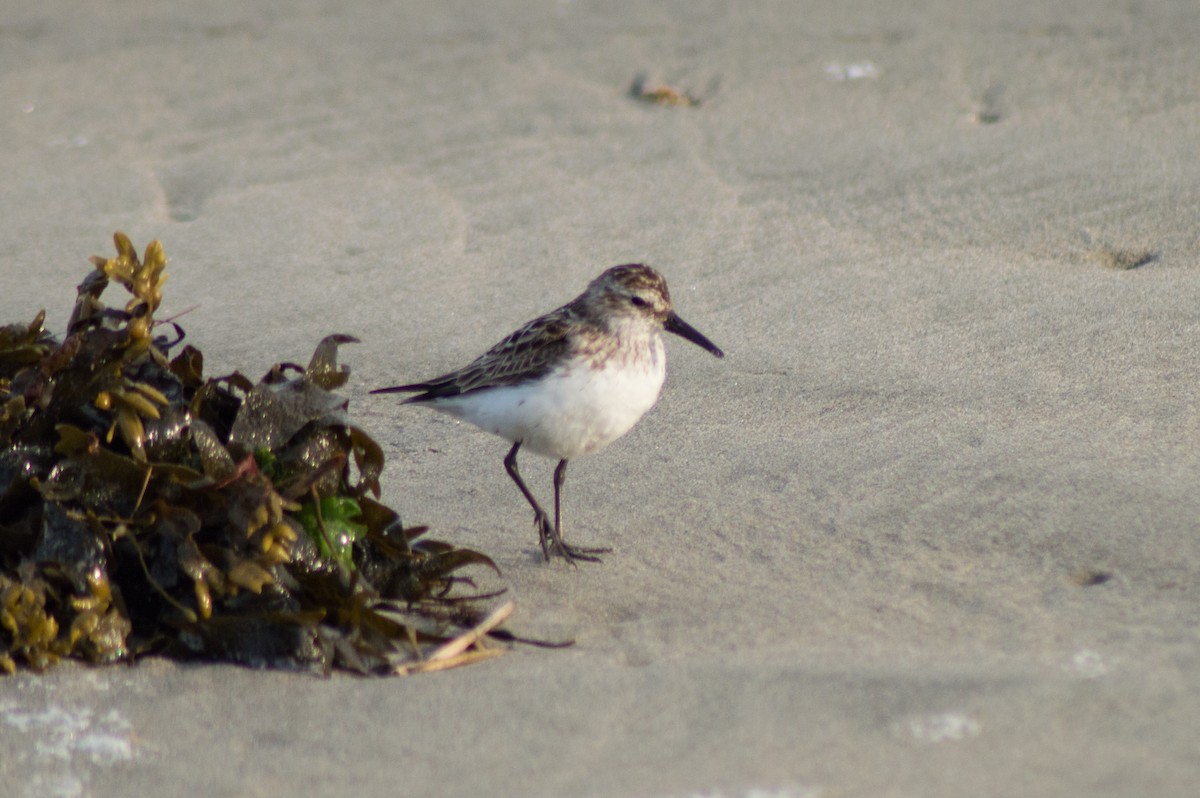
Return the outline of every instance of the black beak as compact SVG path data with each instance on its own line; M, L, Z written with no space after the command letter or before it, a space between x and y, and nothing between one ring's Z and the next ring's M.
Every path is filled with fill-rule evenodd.
M719 358L724 358L724 352L702 334L684 321L672 311L668 315L663 327L668 331L675 334L703 348Z

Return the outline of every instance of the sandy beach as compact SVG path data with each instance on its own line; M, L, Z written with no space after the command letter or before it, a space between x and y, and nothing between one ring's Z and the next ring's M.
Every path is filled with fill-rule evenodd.
M384 498L410 522L492 555L504 575L477 574L481 588L508 588L517 634L577 642L564 651L524 647L463 670L395 679L314 676L155 660L100 670L74 665L0 679L0 794L13 798L181 794L214 796L543 796L761 798L1194 795L1200 776L1200 243L1199 14L1186 0L1033 2L596 2L187 4L134 0L100 6L8 3L0 17L1 324L29 321L40 307L61 335L90 254L110 254L112 231L162 241L171 262L162 317L197 306L179 320L214 374L304 360L327 333L350 333L350 413L385 449ZM630 434L599 454L573 462L565 496L571 542L613 547L602 565L543 564L529 509L503 471L507 442L370 389L434 376L464 364L525 321L571 299L608 265L650 262L667 277L677 311L728 353L722 361L679 339L667 340L671 370L660 402ZM671 108L634 99L629 87L640 76L701 101ZM546 502L553 461L524 457L521 471Z

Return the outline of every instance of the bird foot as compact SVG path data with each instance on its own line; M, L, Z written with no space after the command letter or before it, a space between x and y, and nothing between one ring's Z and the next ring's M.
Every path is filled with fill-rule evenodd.
M603 561L596 555L612 553L612 548L593 548L572 546L566 543L545 514L538 514L535 518L535 524L538 528L539 538L545 561L549 562L552 556L560 556L573 566L577 560L599 563Z

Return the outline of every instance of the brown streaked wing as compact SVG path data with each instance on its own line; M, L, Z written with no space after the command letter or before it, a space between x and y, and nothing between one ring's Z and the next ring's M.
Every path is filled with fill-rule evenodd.
M562 356L570 346L567 337L570 326L562 312L554 312L529 323L504 339L466 367L413 387L424 392L405 401L418 402L444 397L459 395L489 387L513 385L537 379L547 373L555 360Z

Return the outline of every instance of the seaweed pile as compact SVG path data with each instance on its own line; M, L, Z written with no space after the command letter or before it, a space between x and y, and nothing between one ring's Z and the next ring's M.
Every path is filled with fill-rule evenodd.
M40 671L66 656L101 664L155 654L329 673L333 667L374 674L436 669L491 656L503 649L483 645L484 636L513 640L497 626L512 608L507 604L485 619L480 605L497 594L457 593L472 580L456 574L466 566L496 567L484 554L423 537L424 527L404 528L397 513L380 502L381 447L348 419L346 399L333 392L348 380L349 369L337 366L337 348L356 339L334 334L321 341L307 366L280 362L256 383L239 373L205 379L201 352L187 344L178 323L153 319L161 301L166 259L160 242L151 242L141 259L125 234L115 234L116 258L93 257L94 270L82 282L63 342L44 331L44 310L30 323L0 327L0 672L14 672L21 664ZM112 281L132 295L124 309L104 307L99 297Z

